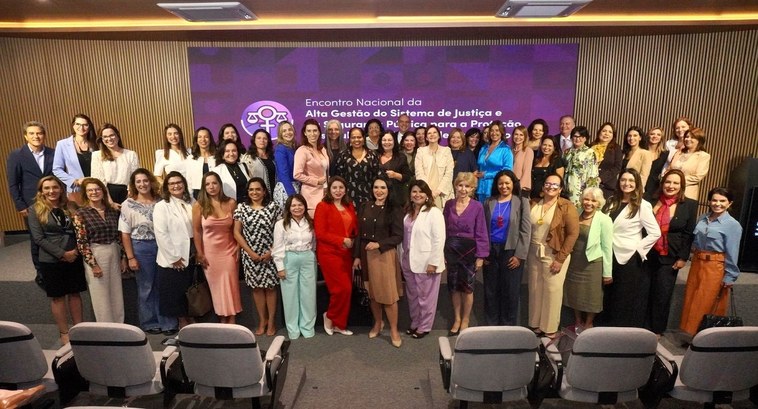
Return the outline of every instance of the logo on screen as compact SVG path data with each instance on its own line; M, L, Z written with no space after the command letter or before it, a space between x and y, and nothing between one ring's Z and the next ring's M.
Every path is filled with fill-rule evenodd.
M279 123L283 121L288 121L292 122L292 116L288 108L278 102L265 100L255 102L246 107L242 114L241 124L247 134L252 136L254 131L260 128L264 129L272 135L272 139L276 139L276 131Z

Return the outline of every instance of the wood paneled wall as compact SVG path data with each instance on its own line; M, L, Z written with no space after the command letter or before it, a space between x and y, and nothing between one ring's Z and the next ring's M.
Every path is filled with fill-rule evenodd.
M190 139L193 127L186 47L198 46L269 47L421 46L554 43L579 42L580 48L575 114L578 123L594 130L604 121L613 121L621 133L633 124L646 128L660 124L670 135L673 118L682 115L688 116L706 132L706 148L712 155L711 170L701 190L703 196L711 186L726 184L729 172L748 156L758 155L758 35L756 30L702 34L620 37L542 39L483 39L475 41L457 41L413 40L389 43L371 42L345 43L252 43L91 41L0 38L0 54L4 63L0 75L0 158L5 159L10 151L23 144L21 125L28 120L39 120L47 125L47 146L71 134L70 121L74 113L87 113L98 124L108 121L119 127L125 144L137 152L143 165L152 169L155 149L161 146L163 125L173 121L183 127L186 139ZM23 230L23 223L12 204L6 188L0 190L0 231ZM0 175L4 181L7 174L3 165Z

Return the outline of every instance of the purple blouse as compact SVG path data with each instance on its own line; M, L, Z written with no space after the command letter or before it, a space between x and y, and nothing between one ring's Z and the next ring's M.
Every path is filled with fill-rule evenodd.
M446 202L444 207L443 214L446 224L446 231L447 237L456 237L472 239L476 241L476 258L486 258L489 254L489 235L485 220L484 211L482 204L475 200L471 199L461 215L458 215L455 210L457 200L453 199Z

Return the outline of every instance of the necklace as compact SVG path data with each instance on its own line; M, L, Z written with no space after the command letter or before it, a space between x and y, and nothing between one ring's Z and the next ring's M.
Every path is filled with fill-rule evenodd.
M583 213L581 219L585 221L593 219L595 215L594 211L591 216L587 217L583 216L585 215Z
M504 215L505 213L508 209L510 205L511 201L510 200L500 203L499 201L496 206L496 212L498 208L501 209L496 219L496 224L498 228L500 228L504 227Z
M544 200L541 206L541 212L540 217L537 221L538 226L539 225L543 225L544 223L544 217L546 213L550 210L554 204L558 202L556 200L548 206L547 210L545 210L545 205Z

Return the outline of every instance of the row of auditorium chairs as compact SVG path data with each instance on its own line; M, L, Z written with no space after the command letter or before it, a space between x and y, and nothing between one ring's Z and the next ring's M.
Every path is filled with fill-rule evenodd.
M468 402L497 403L527 399L533 407L538 407L544 398L560 398L571 401L601 404L613 404L640 399L646 408L656 408L664 397L702 403L704 408L714 408L716 404L727 404L749 399L758 405L758 327L710 328L697 333L683 356L675 356L658 343L656 335L644 329L603 327L587 329L573 339L573 345L563 350L547 338L538 339L530 329L519 327L500 327L471 327L461 331L452 348L450 338L439 337L440 365L444 387L453 399L460 401L460 408L466 408Z
M47 392L58 392L61 407L65 406L81 391L113 398L123 398L163 393L164 407L168 407L177 393L186 393L223 399L251 398L253 409L261 408L261 398L269 397L267 407L274 408L278 403L278 396L286 376L289 342L282 336L276 337L267 351L261 351L252 332L244 326L207 323L193 324L183 328L162 352L153 352L144 332L138 328L127 324L101 323L80 323L69 330L70 342L57 351L43 350L29 328L19 323L0 321L0 389L19 390L44 385Z

